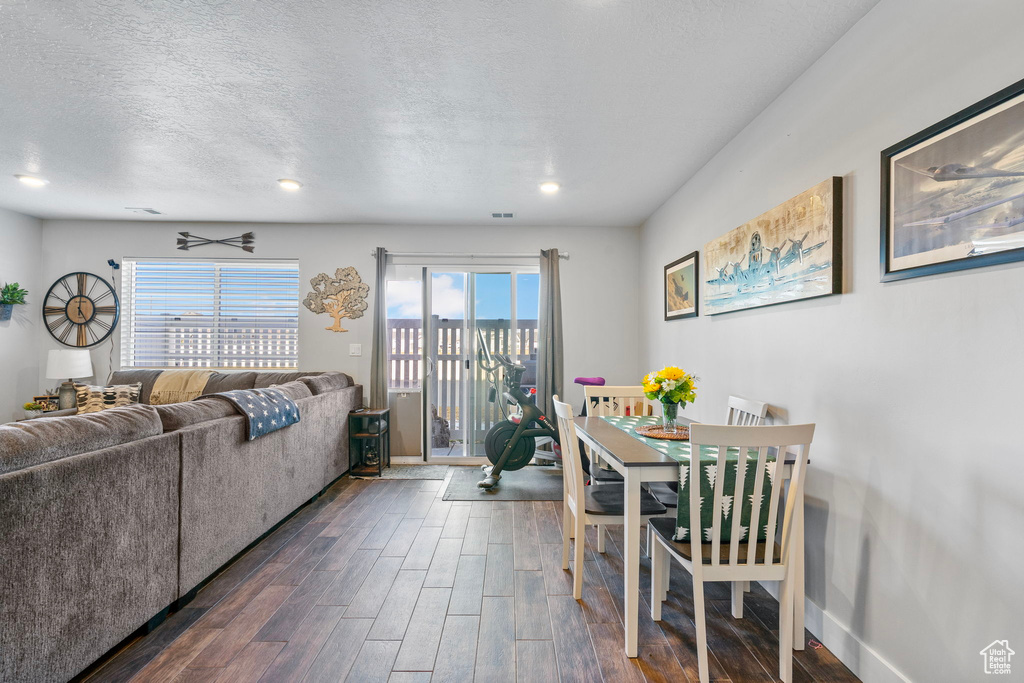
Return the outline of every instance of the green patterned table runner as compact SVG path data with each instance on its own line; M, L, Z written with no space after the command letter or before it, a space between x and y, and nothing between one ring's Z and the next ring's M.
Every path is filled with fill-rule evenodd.
M689 482L688 475L691 451L689 441L674 441L644 437L634 431L635 426L660 424L661 418L656 416L607 416L602 419L659 452L666 455L680 463L680 483L677 507L676 541L684 541L689 539ZM705 541L710 543L712 522L710 505L704 505L704 501L713 501L718 451L717 447L704 446L701 453L701 522ZM728 449L722 500L723 513L720 538L725 543L731 539L732 519L738 449ZM757 449L749 449L747 456L747 467L744 480L744 499L740 520L741 540L746 538L752 512L757 460ZM770 454L766 458L766 471L763 480L758 540L764 540L767 526L772 482L771 477L775 456Z

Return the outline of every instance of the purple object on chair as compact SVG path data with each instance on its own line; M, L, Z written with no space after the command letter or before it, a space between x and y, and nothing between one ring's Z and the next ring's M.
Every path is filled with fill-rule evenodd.
M601 377L578 377L574 379L574 383L585 386L605 386L605 378Z

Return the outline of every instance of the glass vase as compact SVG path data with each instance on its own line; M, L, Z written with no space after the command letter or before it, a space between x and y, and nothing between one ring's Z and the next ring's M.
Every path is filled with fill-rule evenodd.
M676 402L662 401L663 413L663 431L667 433L676 433L677 429L677 417L679 404Z

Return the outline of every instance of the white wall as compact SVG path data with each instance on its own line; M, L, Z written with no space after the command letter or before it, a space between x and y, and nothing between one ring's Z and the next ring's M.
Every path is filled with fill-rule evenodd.
M638 315L635 291L639 242L636 228L533 228L514 225L446 228L415 226L156 223L83 221L45 221L43 228L43 281L51 282L68 271L86 270L110 279L109 257L119 262L124 257L186 257L175 245L178 230L189 230L205 236L228 237L252 230L256 235L255 258L298 258L304 297L310 278L321 272L333 273L336 268L353 265L370 287L369 309L362 319L344 320L345 334L325 331L331 320L300 307L300 369L338 370L350 373L359 383L368 384L372 335L372 308L375 261L370 252L379 245L395 252L434 252L525 253L555 246L572 257L561 262L566 379L575 398L574 376L604 375L611 382L635 382L638 371L637 344ZM198 258L246 256L239 249L213 245L187 254ZM99 379L107 378L110 344L106 342L92 352ZM39 357L58 344L44 333ZM363 357L349 357L349 343L362 343ZM114 364L118 364L118 350L114 349Z
M41 380L37 344L40 332L41 302L45 293L44 280L40 273L41 222L37 219L0 209L0 286L9 282L16 282L29 291L26 305L15 307L11 321L0 322L0 423L23 417L21 406L43 391L46 380Z
M980 650L998 637L1024 653L1024 530L1024 450L1019 419L1024 372L1021 350L1024 336L1024 263L885 284L879 282L879 151L1024 77L1024 55L1020 42L1024 5L1018 1L884 0L650 218L642 229L644 353L647 368L675 362L702 377L700 399L685 412L700 420L723 420L726 397L732 393L770 401L780 422L817 422L807 494L807 579L811 627L867 681L895 679L894 670L917 682L983 680ZM836 297L691 320L662 322L662 266L834 174L845 176L845 293Z

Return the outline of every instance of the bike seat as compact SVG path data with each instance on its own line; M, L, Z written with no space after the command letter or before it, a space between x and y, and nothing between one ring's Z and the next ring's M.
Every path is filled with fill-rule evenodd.
M604 386L606 383L605 378L601 377L578 377L574 379L574 383L584 386Z

